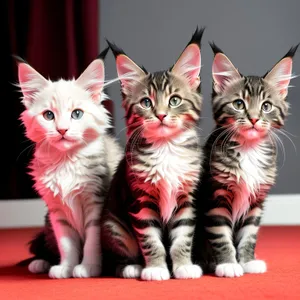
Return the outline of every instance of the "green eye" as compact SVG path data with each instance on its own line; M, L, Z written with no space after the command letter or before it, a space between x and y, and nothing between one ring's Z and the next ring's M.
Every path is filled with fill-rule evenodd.
M245 108L245 104L243 100L242 99L238 99L232 102L233 106L236 110L243 110Z
M72 118L76 120L81 119L84 113L83 111L79 109L76 109L72 111L71 116Z
M265 112L270 112L272 109L272 104L269 102L267 101L263 103L262 106L262 110Z
M174 107L175 107L179 106L182 101L182 100L181 98L177 96L174 96L170 98L169 102L169 106Z
M152 103L151 99L147 98L145 98L141 100L140 103L143 108L148 109L152 107Z
M43 117L47 120L50 121L54 119L54 113L52 111L48 110L43 113Z

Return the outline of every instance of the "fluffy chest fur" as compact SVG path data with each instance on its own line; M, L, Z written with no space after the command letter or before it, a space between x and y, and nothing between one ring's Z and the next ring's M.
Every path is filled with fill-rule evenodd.
M235 197L232 202L232 216L234 221L243 216L249 209L251 202L257 201L257 197L261 194L262 186L264 191L267 186L271 186L274 182L276 173L275 162L276 158L272 146L268 144L262 144L252 148L247 148L239 147L235 149L237 161L227 162L226 167L224 167L225 172L217 176L218 181L224 182L224 178L227 178L225 182Z
M139 179L134 184L135 188L141 189L152 195L154 195L158 202L160 208L161 216L164 221L168 221L177 205L177 199L180 194L188 194L194 187L199 177L200 169L200 154L197 148L188 148L188 139L184 140L177 140L160 144L153 144L144 154L140 154L138 159L139 163L133 166L133 172L138 171Z
M99 141L87 149L86 148L84 153L56 155L53 153L37 148L34 158L31 165L32 172L35 182L35 187L47 205L50 210L62 210L66 216L68 221L79 233L83 233L85 216L85 208L91 201L95 200L95 195L101 191L106 189L109 181L108 176L109 172L104 153L104 147L103 142ZM105 180L100 178L106 178Z

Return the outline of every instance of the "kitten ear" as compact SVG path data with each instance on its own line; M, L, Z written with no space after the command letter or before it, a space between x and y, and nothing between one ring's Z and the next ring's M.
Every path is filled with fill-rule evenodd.
M229 83L242 78L241 74L238 71L234 66L227 56L223 53L221 49L217 47L214 43L210 43L210 45L215 55L212 68L212 72L214 85L214 90L215 88L216 92L220 92L224 90L228 84Z
M28 64L24 62L19 62L18 65L18 76L19 82L23 95L23 103L27 109L31 106L35 99L35 95L44 88L48 85L48 81L38 72Z
M130 90L130 88L138 79L139 78L144 76L148 73L145 69L141 68L135 63L125 54L123 50L119 48L114 44L110 43L107 39L107 42L115 57L116 61L116 66L119 79L121 82L122 90L126 95L126 91Z
M97 104L99 104L101 100L101 94L103 89L105 76L105 71L104 64L103 60L108 50L109 49L105 49L98 57L98 58L93 61L85 70L79 77L76 81L76 83L86 90L90 92L93 101Z
M205 28L199 29L197 28L190 41L184 50L175 64L171 69L171 72L174 74L185 77L192 88L196 88L199 86L200 82L201 58L201 51L200 49L202 36Z
M285 99L288 93L288 88L290 81L293 77L292 75L292 71L293 57L299 45L296 46L291 48L285 56L264 76L264 79L274 86L275 86L282 98Z

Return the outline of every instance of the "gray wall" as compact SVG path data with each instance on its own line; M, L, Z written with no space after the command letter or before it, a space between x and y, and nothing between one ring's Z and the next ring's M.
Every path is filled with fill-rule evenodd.
M197 0L100 0L100 49L105 48L105 37L116 43L136 62L145 66L148 71L156 71L168 68L173 64L189 40L197 25L206 27L202 45L202 89L204 97L204 104L202 128L204 129L203 140L209 133L213 125L210 105L212 52L207 42L213 40L229 57L241 72L250 75L262 75L276 63L287 51L291 46L300 42L300 0L272 0L267 1L255 0L250 1L216 0L201 1ZM279 159L279 179L271 193L300 193L299 173L300 169L300 160L288 138L282 137L285 146L286 158L284 163L282 155ZM300 78L295 78L291 84L297 86L289 90L289 100L291 104L291 113L286 124L285 129L297 137L291 137L295 144L297 149L300 149L300 129L299 122L300 104L298 95L300 95ZM119 83L109 88L109 93L115 104L115 114L116 130L123 144L125 140L125 130L119 133L124 127L124 113L121 107L121 101ZM116 76L115 64L112 54L108 54L106 66L106 78L110 79ZM300 74L300 52L295 56L294 74Z

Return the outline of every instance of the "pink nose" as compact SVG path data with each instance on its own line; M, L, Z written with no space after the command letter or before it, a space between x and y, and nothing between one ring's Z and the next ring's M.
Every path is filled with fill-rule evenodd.
M250 121L253 125L260 119L257 118L251 118Z
M64 135L67 131L69 129L57 129L58 132L62 135Z
M167 115L165 114L160 114L155 116L162 122L163 120Z

